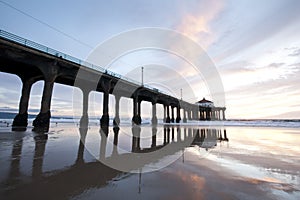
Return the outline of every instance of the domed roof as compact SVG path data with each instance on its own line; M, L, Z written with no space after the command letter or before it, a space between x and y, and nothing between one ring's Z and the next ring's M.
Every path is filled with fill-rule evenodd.
M214 103L212 101L206 100L204 97L203 99L197 102L198 103Z

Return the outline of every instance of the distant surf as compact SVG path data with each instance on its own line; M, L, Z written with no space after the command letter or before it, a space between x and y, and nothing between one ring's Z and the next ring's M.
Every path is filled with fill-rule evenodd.
M250 120L240 119L220 121L202 121L190 120L186 123L180 122L182 123L169 123L171 124L163 123L162 119L158 119L158 125L170 125L193 126L213 126L236 127L234 126L243 127L271 127L300 128L300 119L262 119ZM50 119L52 124L71 123L78 125L80 118L60 117L54 117ZM0 119L0 127L4 127L11 126L13 120L12 118ZM93 118L89 120L89 125L100 125L100 118L98 119ZM127 118L125 119L121 119L121 125L131 125L131 119ZM143 119L142 125L151 125L151 119ZM28 121L29 126L31 126L32 122L35 119L31 117ZM113 119L111 117L110 121L110 125L114 124L113 123Z

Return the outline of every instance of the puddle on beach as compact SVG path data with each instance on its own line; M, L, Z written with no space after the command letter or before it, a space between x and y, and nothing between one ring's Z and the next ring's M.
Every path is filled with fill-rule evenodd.
M96 199L100 198L121 199L126 195L130 199L183 199L251 199L255 198L272 199L300 199L300 194L300 150L298 142L300 138L300 130L284 128L234 127L228 127L170 126L159 125L155 127L144 125L139 127L123 126L118 129L112 127L108 128L108 134L101 132L99 127L93 125L87 129L80 129L74 125L61 123L51 127L49 133L40 135L29 131L23 132L12 132L6 127L0 127L0 199L17 199L21 198L44 199Z

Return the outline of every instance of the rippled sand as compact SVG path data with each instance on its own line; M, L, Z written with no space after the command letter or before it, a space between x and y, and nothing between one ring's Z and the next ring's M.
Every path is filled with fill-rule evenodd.
M117 131L110 127L107 138L102 136L97 126L90 127L85 133L73 124L61 124L51 126L49 134L41 135L30 132L10 132L9 127L1 127L0 132L0 199L125 199L154 199L300 199L300 129L233 127L220 128L202 127L167 127L159 126L155 128L146 125L138 129L138 137L131 126L122 127ZM131 172L121 171L130 168Z

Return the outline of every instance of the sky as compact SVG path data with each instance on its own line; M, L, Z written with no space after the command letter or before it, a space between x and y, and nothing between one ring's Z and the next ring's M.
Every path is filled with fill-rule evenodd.
M226 117L232 119L261 119L265 118L280 119L300 119L300 20L300 1L296 0L238 0L189 0L185 1L175 0L154 0L150 1L132 0L117 0L105 1L85 0L75 1L1 0L0 5L0 29L4 30L81 59L86 60L104 42L124 32L137 29L152 27L175 31L185 36L200 46L213 63L222 81L225 97ZM145 64L145 83L170 93L178 98L182 97L179 90L183 88L183 100L195 102L204 98L211 99L213 95L205 82L210 77L203 77L193 70L190 63L169 52L147 49L127 53L110 64L110 70L140 81L140 66ZM0 111L13 111L17 109L22 85L18 77L0 72ZM71 115L74 88L55 84L51 110L53 115ZM39 111L43 82L38 82L32 87L29 111L33 113ZM101 115L101 94L92 93L90 97L95 115ZM126 100L121 100L121 114L131 113L132 105ZM114 99L110 96L110 111L114 110ZM152 115L150 109L145 109L142 114L146 116ZM141 105L150 108L150 104L145 102ZM186 85L182 84L181 78Z

